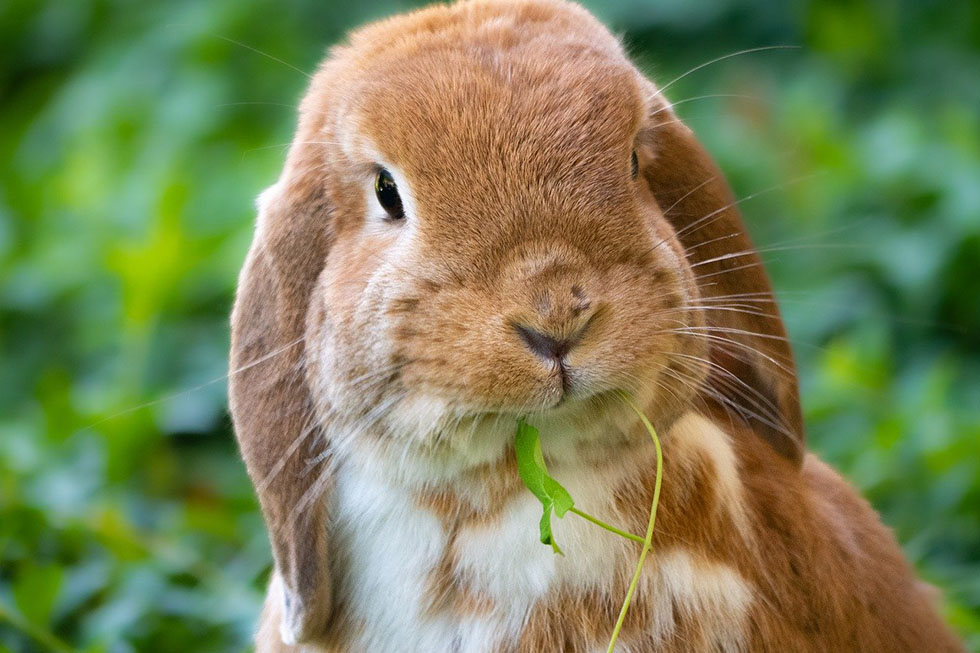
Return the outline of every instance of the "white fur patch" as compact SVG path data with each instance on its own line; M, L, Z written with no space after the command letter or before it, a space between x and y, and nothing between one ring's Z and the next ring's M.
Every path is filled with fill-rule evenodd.
M690 466L699 459L706 460L712 467L712 478L718 504L727 511L743 533L748 533L748 519L744 510L743 488L739 475L738 462L727 433L712 421L696 413L690 412L680 418L671 429L670 434L672 450L675 454L673 463L681 467Z
M655 556L652 562L655 569L651 584L651 592L655 598L652 602L651 615L654 633L661 638L669 637L677 625L674 621L675 605L681 615L697 624L711 650L730 652L743 651L745 644L745 622L752 599L752 591L740 574L728 566L694 558L684 549L672 549Z
M521 493L504 506L496 519L460 528L455 537L454 573L466 582L468 592L488 600L489 610L462 617L430 613L431 575L445 558L450 539L443 522L413 499L413 489L403 484L406 479L425 476L423 468L390 475L391 465L413 466L426 464L415 458L357 460L358 451L349 449L350 458L339 462L331 505L333 527L331 542L336 596L341 597L354 622L357 640L348 644L349 650L490 652L506 649L517 641L534 604L557 594L594 591L609 587L610 579L630 574L640 546L609 533L572 514L553 519L553 531L566 556L556 556L536 538L541 506L530 493ZM652 553L642 582L651 605L652 634L668 639L676 629L674 605L683 618L697 624L712 646L723 652L743 650L746 617L754 592L735 569L694 556L681 547ZM669 432L673 473L683 473L683 458L695 451L706 452L715 468L719 495L729 499L740 495L736 462L724 432L702 417L688 414ZM601 468L588 464L554 466L553 473L564 484L582 509L612 523L619 521L610 488L643 470L630 462ZM430 411L421 404L412 412L421 415ZM466 488L456 487L461 496L468 496Z
M407 491L390 488L383 478L374 477L351 465L341 465L337 470L332 540L334 562L337 566L335 592L345 600L345 609L364 627L358 644L350 650L381 651L452 651L453 629L449 622L424 619L422 599L428 572L437 565L446 544L446 537L438 518L415 505Z
M267 228L268 216L274 204L280 200L282 192L282 182L280 181L269 186L258 195L255 202L257 213L257 217L255 225L255 238L256 242L266 242L265 233Z

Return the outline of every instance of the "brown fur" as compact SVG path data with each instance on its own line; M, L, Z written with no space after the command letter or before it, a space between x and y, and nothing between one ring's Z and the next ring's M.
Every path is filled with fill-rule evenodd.
M486 1L434 7L365 26L332 52L315 76L300 109L299 126L279 183L262 198L256 237L241 276L233 319L231 405L238 439L269 530L277 570L257 636L259 651L292 651L279 637L282 623L296 640L344 651L362 626L347 615L343 596L332 596L329 498L333 457L350 450L383 457L394 451L452 461L471 445L452 424L424 425L415 441L398 420L411 417L405 401L420 394L441 398L468 420L558 411L595 423L601 438L575 444L596 469L629 469L626 481L608 487L622 526L643 533L652 492L652 449L642 436L617 434L627 409L610 399L612 390L632 391L664 434L667 464L654 547L622 634L632 650L716 650L732 624L702 619L683 605L658 606L657 564L678 549L694 570L732 570L757 594L745 618L743 647L755 651L954 651L962 649L937 616L891 536L872 509L831 470L805 452L794 362L767 278L745 230L721 173L654 86L632 67L615 38L578 6L556 0ZM498 514L519 492L511 453L502 447L500 457L415 491L414 501L440 518L450 540L428 586L430 613L481 614L495 606L457 572L455 545L459 532L494 528ZM532 609L517 645L520 651L590 651L608 639L638 547L622 546L622 574L588 593L559 589ZM403 197L411 211L402 227L369 223L373 200L364 187L380 163L395 168L410 182ZM562 337L582 334L569 356L567 380L532 356L513 330L515 323ZM694 410L722 428L721 441L702 442L675 425ZM417 250L398 252L399 229L415 229ZM673 624L669 633L655 633L654 613ZM638 153L639 180L629 179L632 150ZM478 489L476 500L457 494L462 486Z
M751 541L744 540L734 523L711 505L712 469L703 459L692 474L678 482L672 474L670 445L664 451L668 463L649 568L656 568L659 555L679 545L695 556L736 568L761 594L749 614L747 651L961 651L961 646L936 616L931 598L918 582L889 533L872 509L835 472L812 456L807 456L800 471L748 433L748 424L729 424L731 431L747 437L735 437L751 522ZM590 651L607 640L624 588L623 579L610 595L600 597L558 596L536 610L521 642L519 651ZM624 642L644 651L717 651L709 633L682 613L677 614L677 630L667 646L644 643L648 596L638 594L624 628ZM620 488L620 505L633 518L626 524L635 532L642 532L654 480L645 474L634 479L638 485Z

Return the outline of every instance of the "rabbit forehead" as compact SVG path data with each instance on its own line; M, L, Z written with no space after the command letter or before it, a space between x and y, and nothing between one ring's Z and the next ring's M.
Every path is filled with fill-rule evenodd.
M385 21L351 37L351 44L334 52L345 73L339 88L332 89L340 141L350 143L362 137L376 144L388 160L403 167L408 174L437 182L462 170L489 174L503 167L510 178L587 167L592 170L611 168L620 173L634 134L645 114L639 88L639 75L624 55L618 42L603 26L574 4L547 2L483 3L438 7Z
M427 51L405 60L379 62L368 78L358 84L353 123L383 148L391 159L405 167L439 171L439 163L478 160L488 164L497 161L511 164L562 161L568 164L591 165L604 156L623 157L643 116L634 69L624 62L610 60L595 51L537 47L526 51L492 51L462 47L457 49Z

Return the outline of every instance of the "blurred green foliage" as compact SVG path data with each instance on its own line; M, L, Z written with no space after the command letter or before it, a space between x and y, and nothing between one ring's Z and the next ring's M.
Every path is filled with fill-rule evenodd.
M252 198L277 177L306 78L325 50L351 26L407 7L402 3L71 0L0 3L0 455L0 652L76 647L92 651L220 651L247 648L270 562L266 534L234 443L225 407L227 321L236 275L252 232ZM811 446L856 483L896 532L923 576L945 590L948 619L980 650L980 78L980 3L933 0L777 3L760 0L595 0L591 8L623 35L634 57L661 83L711 59L745 48L782 44L801 46L731 58L692 73L670 88L679 111L719 160L740 198L774 188L743 202L745 216L770 265L798 354Z

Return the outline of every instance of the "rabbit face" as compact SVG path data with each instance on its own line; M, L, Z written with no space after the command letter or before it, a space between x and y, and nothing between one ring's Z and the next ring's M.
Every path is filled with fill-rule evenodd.
M330 217L333 242L311 302L306 336L310 354L308 377L321 418L333 424L336 440L366 438L381 444L392 441L483 458L501 454L518 415L532 413L540 423L560 425L567 438L597 439L616 432L616 422L629 416L615 392L627 391L655 408L652 417L663 419L685 401L701 378L705 346L691 333L703 323L694 277L679 242L639 172L657 145L646 125L652 99L633 68L620 54L593 45L557 40L546 48L536 40L506 48L430 48L411 55L385 51L360 64L343 99L324 121L335 130L322 162L342 188Z

